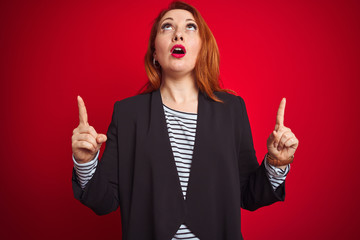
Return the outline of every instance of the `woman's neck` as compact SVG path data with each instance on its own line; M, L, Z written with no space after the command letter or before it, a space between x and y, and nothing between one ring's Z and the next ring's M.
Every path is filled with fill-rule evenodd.
M161 87L160 85L160 90L163 102L166 102L172 105L180 105L184 104L197 102L198 96L198 88L196 84L195 79L192 75L187 75L189 76L184 76L180 78L165 76L163 77Z
M162 101L162 103L171 108L180 111L192 113L197 113L198 107L198 97L199 91L194 77L190 75L186 76L180 77L163 77L161 87L160 85L160 90Z

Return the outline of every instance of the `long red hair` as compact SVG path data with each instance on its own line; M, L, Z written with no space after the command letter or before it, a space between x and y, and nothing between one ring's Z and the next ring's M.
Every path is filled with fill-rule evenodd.
M194 70L196 83L200 91L201 91L217 102L223 102L214 95L214 91L231 92L236 94L233 90L227 89L222 89L219 84L220 80L219 75L219 60L220 60L218 47L215 39L211 31L198 11L192 6L186 3L179 1L175 1L169 4L167 9L162 10L154 21L151 31L147 51L145 57L145 68L149 81L139 90L142 94L151 92L160 88L162 79L161 72L161 68L156 68L153 64L153 55L155 48L155 40L158 30L160 21L167 12L174 9L180 9L188 11L193 15L198 27L201 40L201 46ZM140 91L145 88L147 88L142 92Z

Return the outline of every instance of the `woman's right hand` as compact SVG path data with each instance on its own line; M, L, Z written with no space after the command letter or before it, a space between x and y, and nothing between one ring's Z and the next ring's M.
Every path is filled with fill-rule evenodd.
M85 163L90 161L94 159L97 153L101 146L107 139L106 135L102 134L98 134L93 127L89 125L87 113L84 101L80 96L77 97L79 112L79 123L78 127L73 130L72 141L72 150L75 160L79 163Z

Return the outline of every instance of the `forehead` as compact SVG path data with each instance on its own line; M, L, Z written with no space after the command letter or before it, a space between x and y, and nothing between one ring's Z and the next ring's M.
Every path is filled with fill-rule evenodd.
M187 21L185 20L190 19L195 20L193 16L189 11L181 9L175 9L168 11L162 18L160 22L167 18L171 18L175 21Z

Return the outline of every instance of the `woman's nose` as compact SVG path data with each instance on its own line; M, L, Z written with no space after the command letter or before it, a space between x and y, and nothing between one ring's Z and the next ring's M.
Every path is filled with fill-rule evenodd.
M179 41L177 40L183 41L184 40L182 34L179 32L175 32L173 39L173 41Z

